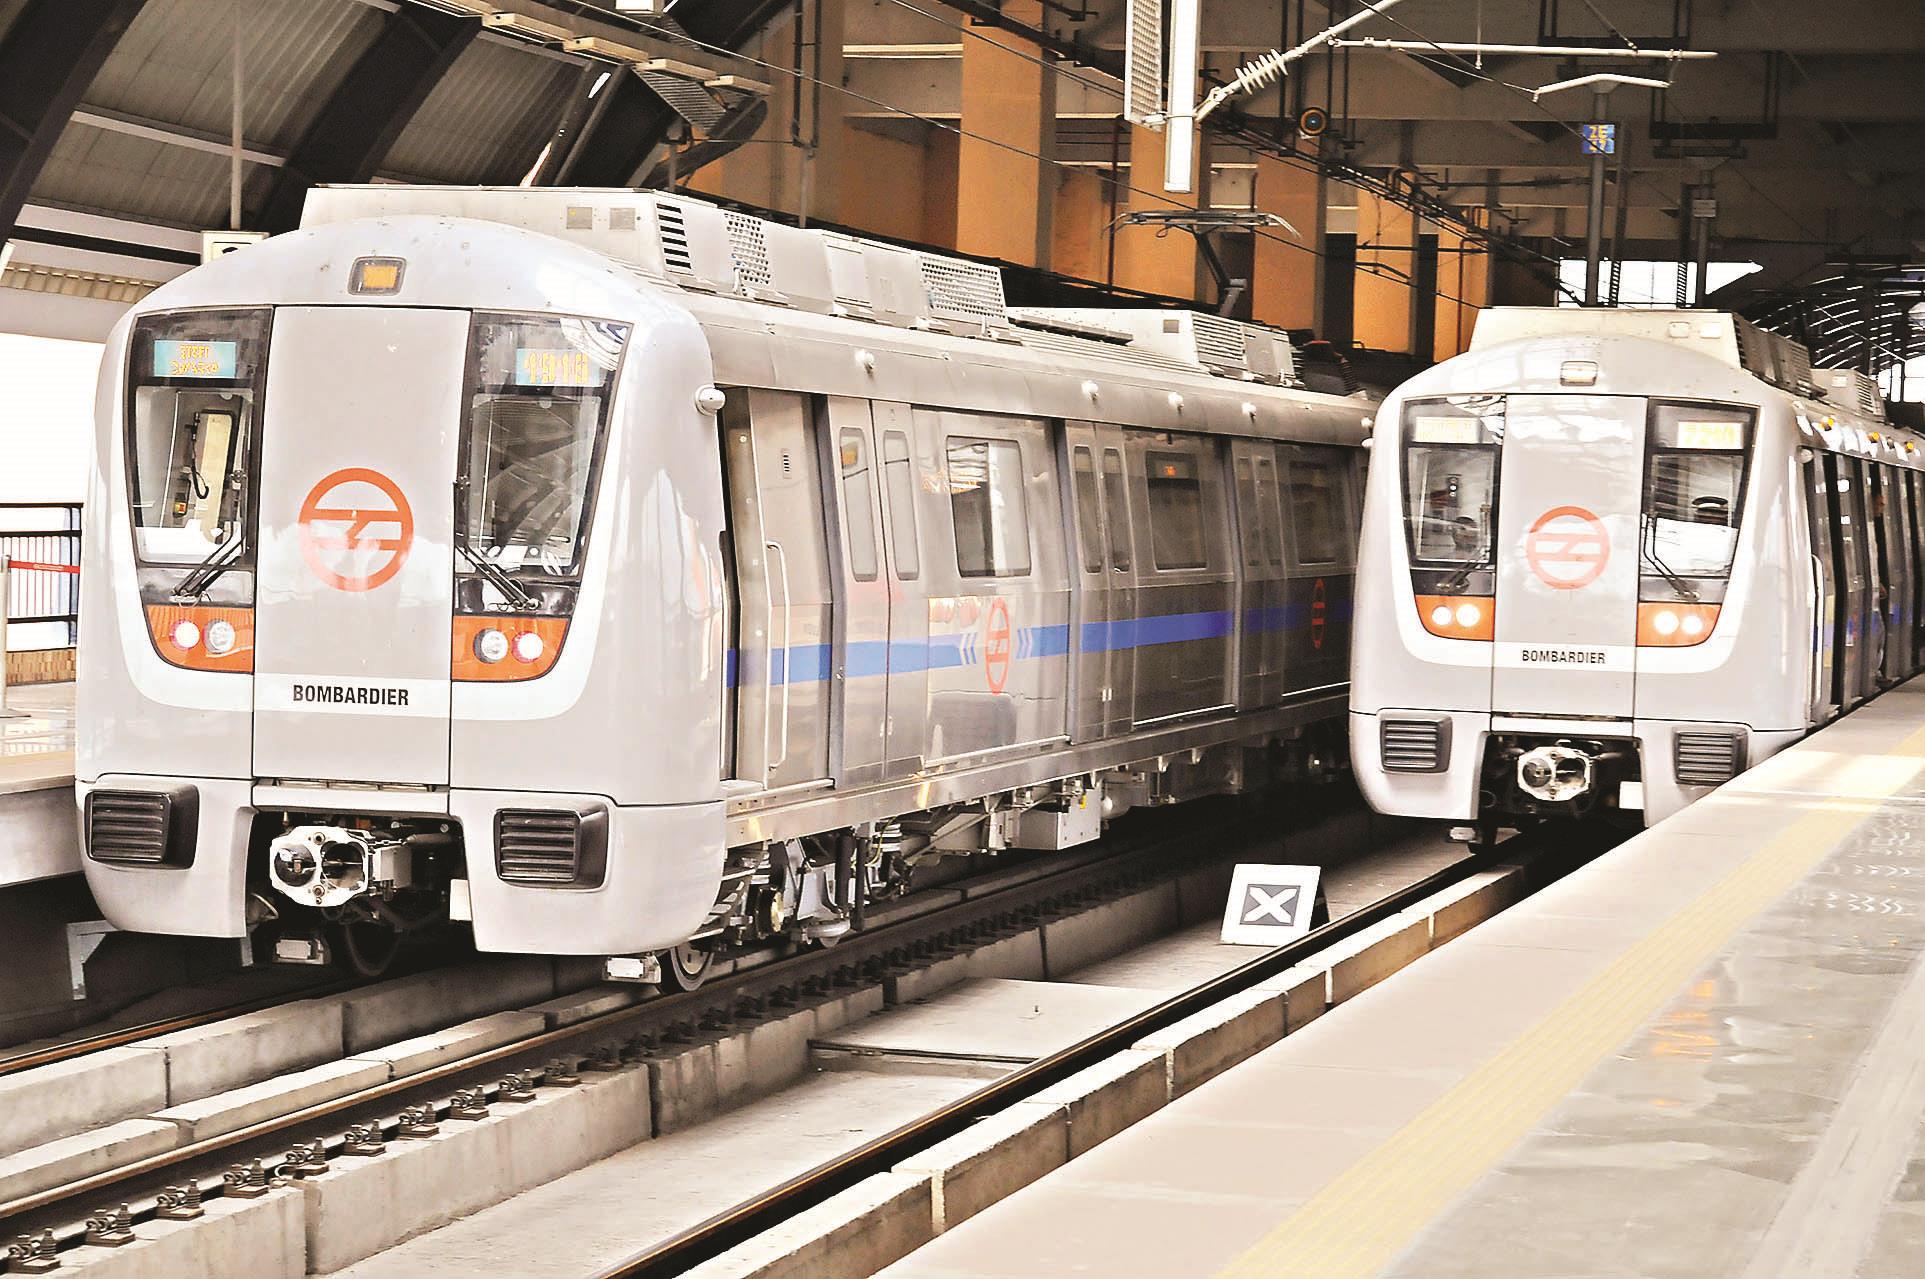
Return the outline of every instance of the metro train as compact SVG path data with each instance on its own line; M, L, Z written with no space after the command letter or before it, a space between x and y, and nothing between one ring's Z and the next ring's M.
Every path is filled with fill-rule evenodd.
M1369 801L1382 812L1448 821L1465 840L1487 840L1498 826L1556 814L1654 823L1919 668L1925 581L1925 484L1918 436L1889 424L1875 382L1852 370L1813 370L1805 348L1726 313L1519 308L1484 313L1469 352L1416 375L1386 399L1374 430L1360 551L1350 735L1353 764Z
M270 958L380 968L407 932L465 922L482 951L601 955L614 976L692 985L718 951L762 941L831 943L933 858L1080 844L1123 809L1340 770L1362 447L1375 404L1296 387L1288 338L1273 330L1185 311L1011 310L992 267L767 221L680 195L619 190L510 190L380 186L317 189L299 229L192 270L139 302L112 333L102 370L80 640L78 771L87 879L108 920L124 930L251 939Z

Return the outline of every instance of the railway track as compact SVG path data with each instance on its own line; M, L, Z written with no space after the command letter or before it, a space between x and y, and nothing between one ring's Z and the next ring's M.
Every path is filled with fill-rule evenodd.
M729 1209L597 1273L594 1279L664 1279L717 1257L871 1177L887 1173L948 1138L1138 1044L1150 1037L1334 949L1341 943L1454 886L1499 860L1526 860L1533 889L1562 876L1609 846L1611 837L1540 829L1458 862L1318 927L1301 939L1262 954L1063 1049L1019 1067L968 1094L791 1179L755 1193Z
M395 1142L529 1099L540 1090L574 1087L586 1072L614 1070L680 1044L831 1000L971 948L1130 893L1212 859L1172 855L1173 836L1194 847L1228 835L1249 819L1225 805L1212 814L1150 813L1140 827L1114 840L1106 854L1057 867L1045 862L990 877L993 889L951 883L931 891L949 903L920 909L912 898L898 904L900 917L880 920L832 948L808 950L719 976L695 991L668 994L514 1042L0 1204L0 1239L11 1238L16 1267L155 1220L176 1219L185 1206L258 1193L265 1186L318 1174L339 1160L375 1157Z

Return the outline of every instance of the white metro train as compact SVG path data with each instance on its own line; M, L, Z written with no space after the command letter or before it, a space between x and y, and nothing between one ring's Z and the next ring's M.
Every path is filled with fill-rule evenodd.
M1875 384L1855 371L1813 370L1804 348L1719 312L1518 308L1483 314L1470 351L1412 378L1385 402L1375 429L1360 551L1351 715L1351 755L1365 793L1381 812L1446 820L1474 839L1521 817L1619 812L1652 823L1919 668L1925 489L1917 437L1889 425Z
M284 960L320 960L334 947L373 968L403 931L453 918L486 950L619 956L624 974L692 983L716 947L776 936L831 941L931 857L1081 843L1124 807L1240 788L1264 772L1340 767L1361 447L1374 404L1295 388L1289 342L1275 331L1181 312L1010 311L991 267L780 225L690 199L623 190L500 190L372 186L316 190L301 229L193 270L137 304L111 337L103 367L82 618L79 769L87 878L108 919L125 930L256 939Z

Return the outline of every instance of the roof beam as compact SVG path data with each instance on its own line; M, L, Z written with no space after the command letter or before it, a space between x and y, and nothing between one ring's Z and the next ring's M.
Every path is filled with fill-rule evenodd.
M0 43L0 244L8 238L35 181L91 82L147 0L29 0Z
M318 183L365 182L374 176L383 158L435 86L481 31L476 20L409 5L390 13L379 36L352 66L289 155L260 207L248 217L248 226L277 233L297 227L307 190Z

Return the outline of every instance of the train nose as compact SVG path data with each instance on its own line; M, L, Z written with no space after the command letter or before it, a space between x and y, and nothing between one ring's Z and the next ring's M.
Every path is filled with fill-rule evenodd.
M1536 747L1519 756L1517 763L1517 783L1524 792L1545 802L1563 802L1579 797L1593 788L1595 760L1588 753L1568 745L1547 745Z

